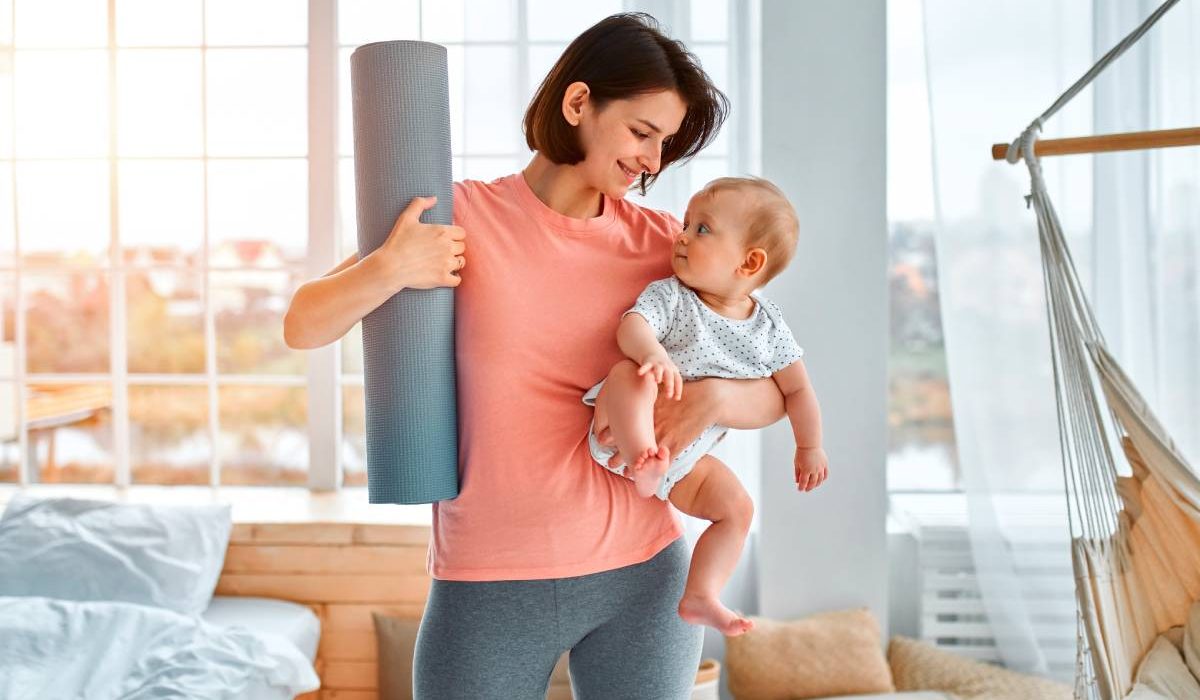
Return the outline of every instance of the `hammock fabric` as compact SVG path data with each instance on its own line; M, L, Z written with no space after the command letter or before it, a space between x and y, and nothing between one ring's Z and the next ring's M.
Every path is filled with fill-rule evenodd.
M1081 286L1054 207L1048 195L1034 147L1043 121L1055 113L1137 40L1179 0L1168 0L1106 55L1023 132L1009 148L1007 161L1025 160L1032 180L1028 201L1036 210L1049 321L1064 475L1072 540L1072 553L1080 627L1076 697L1123 698L1130 692L1137 666L1160 633L1185 623L1194 601L1200 600L1200 480L1108 349ZM1115 452L1128 463L1131 477L1118 474Z

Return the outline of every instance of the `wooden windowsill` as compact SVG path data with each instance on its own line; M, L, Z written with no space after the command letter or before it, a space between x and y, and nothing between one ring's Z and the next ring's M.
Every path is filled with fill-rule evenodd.
M319 492L297 487L263 487L229 486L222 487L137 485L121 488L109 485L92 485L42 484L23 487L0 484L0 510L12 496L21 491L40 497L58 496L140 503L177 503L181 504L228 503L232 505L232 519L234 523L305 523L320 522L419 525L431 525L431 508L429 504L413 505L369 504L366 487L351 487L331 492Z

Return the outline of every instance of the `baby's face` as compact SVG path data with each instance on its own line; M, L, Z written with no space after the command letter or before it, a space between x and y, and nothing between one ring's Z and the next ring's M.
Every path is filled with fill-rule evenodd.
M675 275L690 288L717 293L729 293L737 286L738 278L736 271L746 258L745 240L747 215L752 197L734 190L702 190L691 197L684 219L684 229L675 242L672 265Z

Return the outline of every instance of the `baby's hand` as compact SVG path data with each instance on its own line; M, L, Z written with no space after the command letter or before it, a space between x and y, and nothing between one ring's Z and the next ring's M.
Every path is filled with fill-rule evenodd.
M795 471L795 481L800 491L810 491L824 482L828 474L827 456L823 448L818 447L812 448L798 448L796 450L794 463Z
M655 379L656 384L662 385L666 383L663 391L667 398L678 400L682 397L683 380L678 369L665 352L659 352L647 356L642 362L637 373L639 377L648 374Z

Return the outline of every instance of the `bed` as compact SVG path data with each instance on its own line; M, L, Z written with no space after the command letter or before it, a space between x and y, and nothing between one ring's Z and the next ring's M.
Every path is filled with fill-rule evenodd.
M415 621L421 617L431 582L425 569L429 537L428 506L366 506L366 494L336 495L272 491L269 498L261 488L244 495L236 489L223 491L220 498L233 503L234 521L226 533L218 532L211 538L181 537L191 551L222 552L214 588L195 601L199 616L209 627L246 630L257 637L284 641L317 673L303 689L293 685L297 700L379 700L379 644L373 622L374 613ZM185 503L212 498L212 494L182 493L183 487L172 487L139 498ZM718 675L717 665L709 662L698 671L696 698L713 696ZM559 685L557 697L570 697L565 672ZM287 694L268 690L257 696L272 699ZM62 491L61 487L45 488L39 494ZM0 542L0 566L4 566L4 545ZM108 490L99 497L115 498ZM0 540L5 522L0 517ZM77 489L75 495L94 493ZM0 697L11 697L0 687ZM6 494L0 491L0 509ZM211 539L216 545L195 541ZM91 692L86 697L105 697Z
M186 505L139 504L75 498L35 497L18 491L9 501L0 520L0 652L0 697L12 700L58 697L119 698L126 700L170 697L245 698L252 700L285 700L320 687L315 667L321 623L312 610L301 604L262 597L232 598L212 595L222 571L232 526L228 504Z

